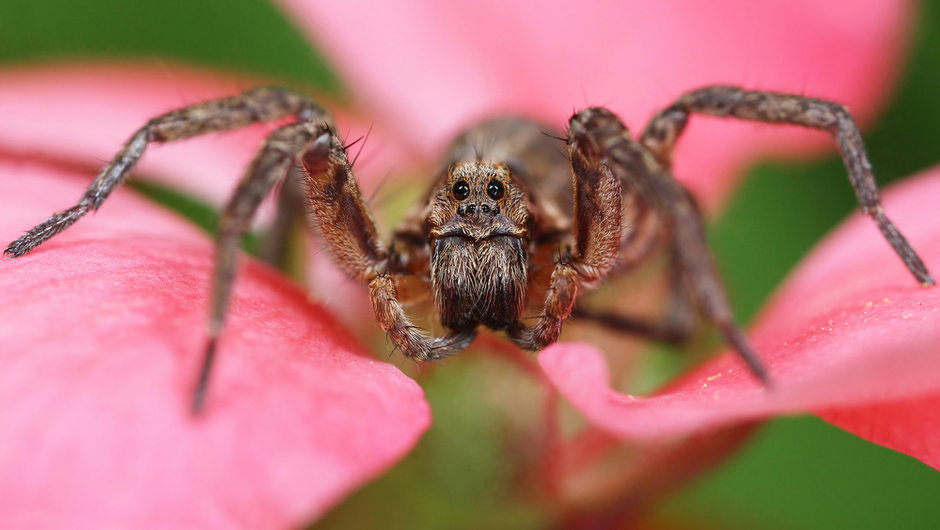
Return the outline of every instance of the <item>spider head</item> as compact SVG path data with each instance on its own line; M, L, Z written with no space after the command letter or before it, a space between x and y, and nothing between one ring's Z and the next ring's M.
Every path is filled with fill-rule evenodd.
M431 240L431 279L442 324L451 329L467 329L481 323L495 329L503 329L515 323L524 307L527 276L526 223L528 216L526 195L512 179L506 165L484 162L461 162L451 166L431 202L427 223Z
M511 179L509 170L504 164L474 161L456 163L449 167L447 174L432 203L428 219L431 236L435 238L458 236L478 241L492 237L505 236L525 237L528 214L525 195Z

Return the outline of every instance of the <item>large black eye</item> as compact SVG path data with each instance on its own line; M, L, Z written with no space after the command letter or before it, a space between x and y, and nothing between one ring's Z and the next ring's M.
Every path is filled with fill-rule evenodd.
M469 195L470 191L470 187L466 181L461 180L454 184L453 189L453 194L455 198L459 201L465 200Z
M496 180L491 180L487 186L487 193L490 198L494 200L498 200L503 197L504 193L504 187L502 183Z

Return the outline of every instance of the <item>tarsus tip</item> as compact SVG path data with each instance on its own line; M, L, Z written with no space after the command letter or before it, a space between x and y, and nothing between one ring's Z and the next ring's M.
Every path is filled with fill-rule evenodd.
M217 345L217 335L211 334L206 345L199 374L194 391L190 411L193 416L199 416L204 411L209 379Z
M205 391L198 390L194 393L190 408L190 412L193 417L197 417L201 416L204 410L205 400Z

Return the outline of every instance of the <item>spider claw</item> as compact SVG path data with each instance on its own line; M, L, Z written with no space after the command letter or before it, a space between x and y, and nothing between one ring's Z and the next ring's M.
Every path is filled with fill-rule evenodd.
M745 363L749 370L760 382L764 387L769 389L773 387L773 383L765 365L755 350L751 345L745 334L734 324L723 324L719 326L727 341Z
M3 252L4 258L11 259L22 256L23 254L22 252L18 252L17 247L19 240L19 238L9 244L7 248Z
M191 404L191 413L195 416L200 415L204 409L205 405L209 378L213 364L217 348L218 340L218 336L209 336L204 352L201 367L194 392Z

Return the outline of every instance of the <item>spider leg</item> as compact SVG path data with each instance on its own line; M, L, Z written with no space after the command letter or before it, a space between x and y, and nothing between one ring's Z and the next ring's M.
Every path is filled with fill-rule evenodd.
M306 97L285 89L264 87L251 90L239 95L206 102L166 113L151 120L132 135L114 157L101 171L75 205L50 217L10 244L3 253L10 258L24 255L69 226L89 212L98 209L111 192L126 179L151 142L161 143L184 139L209 133L235 129L260 121L270 121L293 115L303 120L310 120L326 116L326 112Z
M195 413L202 408L217 344L224 322L235 272L239 237L246 232L259 203L285 175L300 153L309 148L322 130L329 130L329 115L307 97L285 89L264 87L250 90L236 96L218 99L172 111L152 119L135 132L89 186L76 205L50 217L10 244L4 253L9 257L21 256L68 227L89 212L98 209L113 190L126 180L150 143L170 142L210 133L235 129L257 122L296 116L300 121L277 129L269 136L224 210L220 219L211 295L208 339L193 397L192 408Z
M441 337L431 338L421 327L414 324L405 313L404 308L398 299L393 276L386 274L381 274L374 277L369 284L370 298L378 323L395 345L408 357L418 361L426 361L444 358L465 349L475 339L477 332L475 328L460 330L451 330Z
M439 359L466 348L476 336L476 329L451 330L442 337L432 338L420 327L414 324L406 315L399 297L399 292L406 291L416 274L415 265L395 252L389 251L379 238L374 221L354 176L345 149L339 139L331 135L328 140L303 155L302 160L306 172L307 196L311 212L328 247L337 263L352 277L368 283L371 303L378 323L397 347L408 357L420 361ZM400 244L407 238L397 237L396 241Z
M289 270L292 255L291 250L297 227L302 226L301 221L305 222L306 217L305 200L301 187L302 173L293 166L287 176L282 186L276 187L277 203L275 218L264 234L259 254L261 260L283 271Z
M605 109L591 108L574 115L569 122L568 148L573 170L573 245L562 252L556 260L541 313L532 327L519 322L507 331L509 338L525 349L537 350L555 341L565 320L571 315L580 287L601 280L615 264L620 250L623 217L621 175L608 161L609 152L621 144L632 141L627 130L618 118Z
M617 274L626 272L645 262L668 238L659 214L647 205L642 197L630 192L628 186L624 190L624 226L616 270Z
M665 318L661 320L625 315L612 311L596 310L580 304L575 305L571 317L589 321L616 332L642 336L665 343L678 344L685 342L692 336L699 318L685 289L683 275L673 251L670 263L669 287L670 293Z
M673 252L670 259L669 290L670 294L664 318L655 318L627 315L615 311L594 309L582 303L577 303L572 312L571 317L597 324L615 332L641 336L662 342L677 344L687 341L694 332L698 319L684 286L681 270L678 266ZM647 260L671 235L664 228L661 216L651 209L641 197L630 191L628 182L624 192L624 228L617 264L610 274L623 274Z
M330 123L322 121L300 121L280 127L269 135L255 157L223 210L220 218L216 243L216 253L212 278L212 290L207 344L193 397L192 408L195 413L202 409L219 336L223 329L237 267L239 240L249 231L251 221L262 201L278 183L283 180L302 153L319 149L333 137Z
M692 197L645 146L631 138L619 119L607 109L589 108L575 115L569 124L569 151L575 176L574 248L557 263L540 322L531 329L521 329L510 337L524 347L536 349L554 341L563 320L571 314L579 284L589 284L603 277L617 258L621 239L621 191L642 201L655 212L672 238L675 267L689 289L689 295L709 321L721 330L727 340L760 380L767 382L766 372L756 353L735 323L722 285L708 248L698 207Z
M685 127L691 113L696 113L778 124L796 125L828 132L835 138L858 200L864 213L871 217L887 240L912 274L922 286L933 286L934 281L923 262L905 238L883 212L879 193L866 152L860 131L846 108L833 102L796 95L766 92L747 91L731 86L712 86L690 92L654 117L645 130L641 141L661 163L668 167L674 146Z
M659 214L672 237L672 257L680 285L684 285L690 298L700 310L703 316L721 331L726 340L745 362L753 374L764 383L769 383L766 370L746 336L736 324L722 283L707 243L704 228L704 222L695 199L672 175L650 150L639 142L628 142L610 153L611 162L630 176L625 182L631 192L639 195Z
M657 341L670 344L680 344L685 342L691 334L692 328L679 324L674 324L670 318L663 322L620 314L612 311L601 311L589 308L582 305L578 305L572 309L571 318L589 321L602 326L616 332L645 337Z

